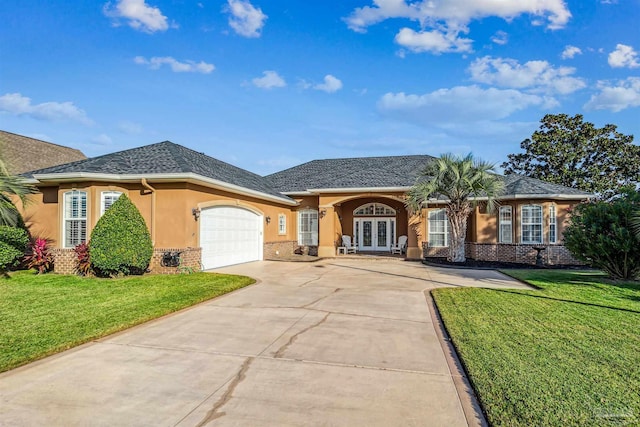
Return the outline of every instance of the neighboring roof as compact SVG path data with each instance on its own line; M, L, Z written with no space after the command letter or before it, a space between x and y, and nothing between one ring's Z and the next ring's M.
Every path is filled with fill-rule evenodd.
M86 159L86 156L79 150L28 137L0 130L0 152L3 159L10 174L21 174L29 171L67 163L71 161Z
M315 160L266 176L273 184L276 189L286 194L304 193L310 190L327 189L408 188L414 184L419 173L434 157L426 155L407 155L405 156L395 156Z
M288 204L296 204L293 200L274 189L269 181L258 175L169 141L163 142L83 160L33 171L26 175L40 181L78 178L91 179L152 179L194 180L220 185L230 191L238 192L249 189L248 193L260 197L268 196L269 199L276 199Z
M505 187L505 192L503 197L518 197L541 196L547 196L551 195L559 197L570 198L574 196L580 198L593 196L592 194L584 191L561 185L546 182L538 179L515 174L504 175Z

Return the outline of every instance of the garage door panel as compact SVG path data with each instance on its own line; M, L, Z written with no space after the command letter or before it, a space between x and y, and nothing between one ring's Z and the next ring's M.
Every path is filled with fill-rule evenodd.
M202 249L202 262L204 270L214 268L262 259L262 217L248 210L236 207L221 206L203 209L200 218L200 242Z

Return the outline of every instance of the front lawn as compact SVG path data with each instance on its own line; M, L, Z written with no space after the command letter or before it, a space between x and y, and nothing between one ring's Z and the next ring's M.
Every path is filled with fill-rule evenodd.
M102 279L50 274L40 275L25 271L12 273L8 278L0 278L0 372L8 370L43 357L127 328L229 292L253 283L253 279L246 277L205 273L182 275L133 276L117 279Z
M506 273L537 286L540 290L507 290L468 288L445 288L434 290L433 295L446 327L465 366L490 423L494 425L526 426L605 425L640 425L640 283L609 282L602 274L591 271L513 270Z

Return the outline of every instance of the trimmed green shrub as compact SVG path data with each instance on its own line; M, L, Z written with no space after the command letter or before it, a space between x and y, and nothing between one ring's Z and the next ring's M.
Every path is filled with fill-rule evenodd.
M604 271L613 279L637 279L640 275L640 237L634 233L633 224L633 215L640 207L640 193L627 188L618 198L613 200L584 203L577 206L572 213L569 226L564 233L564 244L576 258Z
M24 256L29 240L27 233L24 229L15 227L4 226L0 226L0 272L5 272L19 263L20 259Z
M135 206L126 195L122 195L104 214L100 219L93 230L89 244L89 254L92 265L97 275L110 276L136 274L142 274L148 268L153 252L153 247L149 231L143 217Z

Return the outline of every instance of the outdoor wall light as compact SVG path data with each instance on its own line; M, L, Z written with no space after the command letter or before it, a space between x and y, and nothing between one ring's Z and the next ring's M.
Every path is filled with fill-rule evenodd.
M196 207L197 208L192 208L191 212L194 217L195 220L197 221L199 219L201 211L200 208Z
M320 209L319 216L320 218L324 218L326 215L327 211L326 209L322 209L321 211Z
M271 220L271 217L270 216L266 216L265 219L267 225L270 224Z

